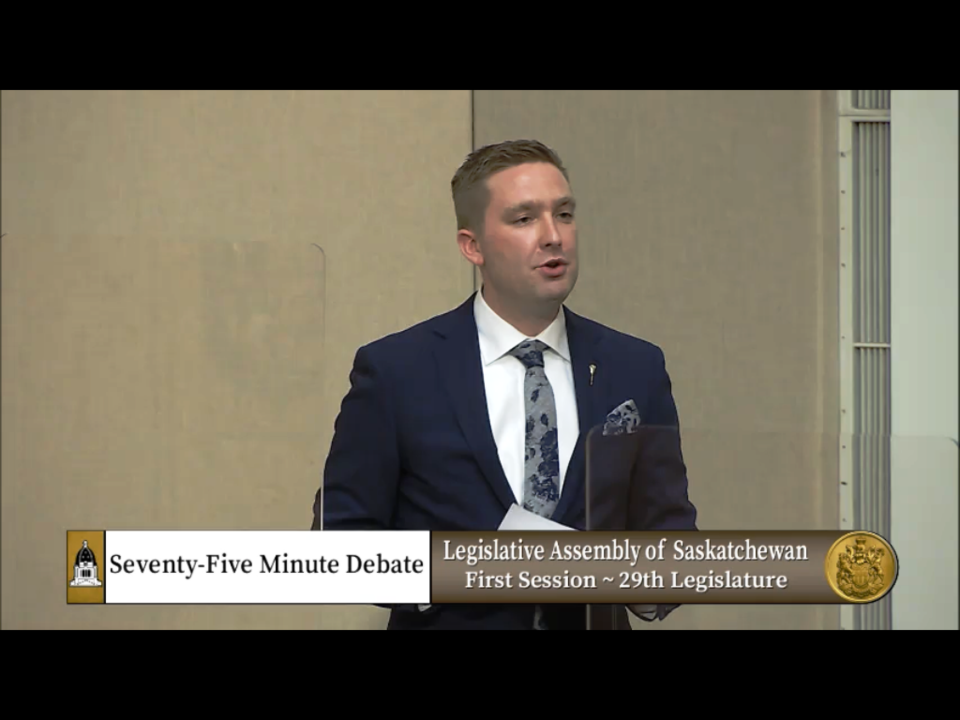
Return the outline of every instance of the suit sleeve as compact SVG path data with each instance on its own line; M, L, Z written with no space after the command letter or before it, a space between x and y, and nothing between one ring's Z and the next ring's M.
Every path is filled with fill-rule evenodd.
M400 476L400 465L396 414L391 403L389 382L374 362L368 348L361 348L356 355L350 375L350 388L342 403L340 412L335 422L334 435L325 466L322 486L315 495L313 530L322 530L392 530ZM415 605L398 605L376 604L382 608L419 612Z
M682 452L678 414L672 392L672 384L666 369L663 354L658 350L655 366L655 377L641 431L644 435L638 459L643 478L638 496L632 499L631 517L637 518L637 530L654 530L679 531L696 530L697 510L688 498L688 480Z
M323 484L314 505L314 528L319 530L319 519L322 513L324 530L391 530L395 508L400 472L396 419L389 397L390 388L381 370L376 367L367 348L361 348L356 355L350 375L350 388L342 403L340 412L335 422L334 435L324 469Z
M631 516L640 518L637 530L686 531L696 530L697 510L688 497L688 479L682 452L678 412L672 392L672 386L662 351L658 349L654 364L655 370L646 416L641 429L646 435L638 460L644 479L639 497L631 498ZM662 620L679 605L657 605L656 618ZM644 620L655 619L647 615Z

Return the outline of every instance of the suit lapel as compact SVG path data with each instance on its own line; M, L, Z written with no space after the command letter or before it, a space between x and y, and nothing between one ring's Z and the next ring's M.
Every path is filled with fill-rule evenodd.
M517 501L502 468L489 419L476 323L473 311L474 295L447 317L447 322L436 331L439 336L434 351L442 384L454 408L464 436L474 453L482 472L506 510Z
M601 350L600 336L587 321L564 307L578 412L579 436L566 473L560 500L553 516L554 520L562 523L564 516L573 509L583 504L585 483L585 439L590 429L601 422L607 410L603 404L608 393L604 391L608 386ZM592 385L590 365L595 366Z

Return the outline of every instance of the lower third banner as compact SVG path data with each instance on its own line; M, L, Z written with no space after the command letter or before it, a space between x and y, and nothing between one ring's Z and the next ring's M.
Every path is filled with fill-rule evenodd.
M384 604L429 603L431 580L430 532L215 531L100 531L68 531L67 536L68 603L141 604Z
M842 604L875 602L890 592L899 574L896 554L887 539L865 531L558 532L296 531L90 531L67 532L67 603L74 604L390 604L491 603L680 604Z
M875 602L888 593L896 581L899 566L893 548L885 539L871 532L816 531L588 532L432 533L433 565L432 603L720 604L843 604Z

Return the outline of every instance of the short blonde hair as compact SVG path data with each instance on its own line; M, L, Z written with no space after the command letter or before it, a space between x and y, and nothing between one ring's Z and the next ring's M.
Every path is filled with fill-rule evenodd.
M569 176L556 152L539 141L521 139L487 145L470 153L453 177L451 185L458 230L469 229L478 234L483 233L484 217L491 196L485 180L500 171L526 163L543 162L552 164L558 168L569 184Z

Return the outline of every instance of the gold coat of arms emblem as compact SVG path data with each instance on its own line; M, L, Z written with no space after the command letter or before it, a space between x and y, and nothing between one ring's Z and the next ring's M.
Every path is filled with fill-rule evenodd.
M896 579L897 565L892 547L880 536L866 532L855 532L840 538L831 548L827 555L825 568L828 581L835 592L846 600L860 603L876 601L888 592Z

